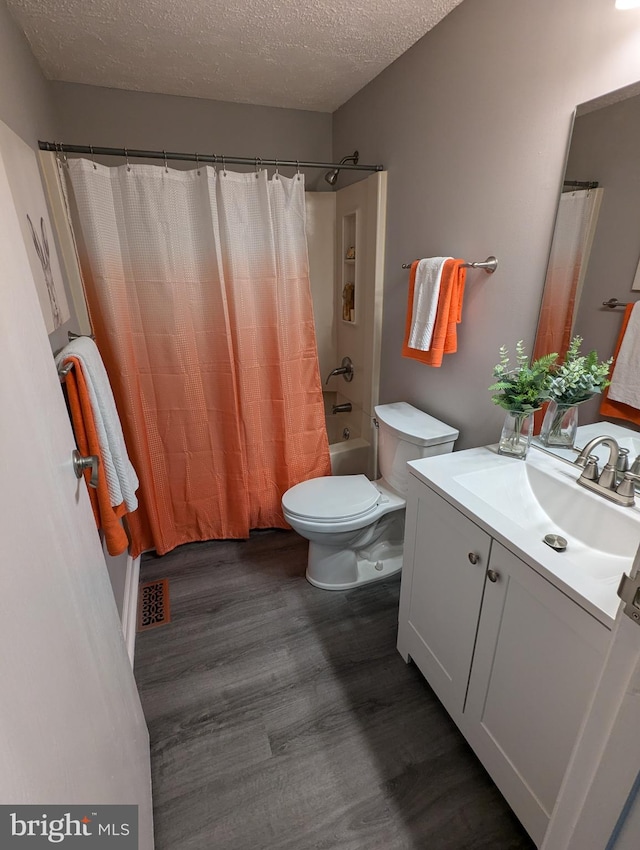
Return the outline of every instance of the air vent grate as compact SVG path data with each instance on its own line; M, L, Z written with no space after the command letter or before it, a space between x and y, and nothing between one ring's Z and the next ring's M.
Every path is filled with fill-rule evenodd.
M162 579L141 584L138 603L138 631L144 631L170 622L170 607L168 583L168 579Z

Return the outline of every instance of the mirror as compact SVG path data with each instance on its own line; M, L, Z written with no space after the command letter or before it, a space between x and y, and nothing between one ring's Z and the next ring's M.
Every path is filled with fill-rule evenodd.
M596 349L601 360L612 357L621 330L625 304L640 299L640 82L577 107L557 215L534 349L535 356L557 350L562 359L571 338L577 334L583 337L582 352ZM579 424L583 425L604 420L598 411L603 397L599 395L579 407ZM602 303L615 298L622 306L608 307ZM637 435L638 426L617 420ZM544 448L535 437L534 444ZM566 449L557 454L567 456Z

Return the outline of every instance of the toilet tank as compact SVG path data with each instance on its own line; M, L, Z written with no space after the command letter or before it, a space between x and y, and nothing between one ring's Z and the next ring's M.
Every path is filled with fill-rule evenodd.
M408 476L407 461L451 452L459 431L405 402L398 402L375 406L375 413L379 424L378 445L378 457L380 474L395 491L404 496L408 488Z

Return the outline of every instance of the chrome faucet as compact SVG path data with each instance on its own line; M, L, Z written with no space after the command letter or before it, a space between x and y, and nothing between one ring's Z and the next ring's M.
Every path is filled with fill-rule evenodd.
M342 359L341 365L330 372L325 382L327 385L331 377L339 375L343 375L345 381L350 382L353 380L354 372L353 364L350 358L347 356Z
M580 452L574 463L584 468L577 482L585 487L622 506L633 506L635 502L635 482L640 480L640 476L631 471L623 471L623 478L619 481L619 474L623 470L619 469L620 448L615 438L604 435L592 439ZM600 444L608 445L610 452L608 461L604 466L602 472L599 472L597 462L599 458L591 453Z

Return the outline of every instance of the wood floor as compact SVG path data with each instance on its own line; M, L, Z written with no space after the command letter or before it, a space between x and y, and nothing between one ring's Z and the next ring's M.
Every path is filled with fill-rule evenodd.
M141 581L169 578L172 622L137 635L135 670L151 738L157 850L442 850L534 848L528 837L414 665L406 666L395 648L399 586L398 578L347 592L324 592L305 582L306 542L292 532L257 532L246 542L191 543L161 558L147 556L143 561Z

